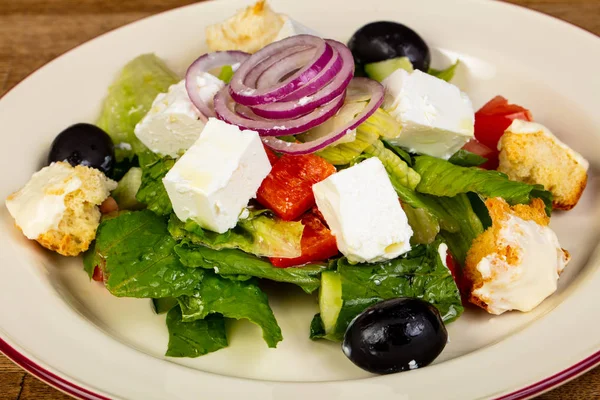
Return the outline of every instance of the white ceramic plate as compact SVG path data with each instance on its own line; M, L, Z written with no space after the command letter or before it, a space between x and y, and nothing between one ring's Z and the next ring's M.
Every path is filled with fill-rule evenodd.
M271 302L286 338L275 351L267 349L254 325L237 323L227 349L196 359L164 358L168 338L163 316L154 315L147 300L114 298L98 284L89 282L79 259L68 259L53 255L25 239L15 228L3 204L0 211L0 349L15 361L53 385L82 398L179 399L190 398L231 399L327 398L426 399L524 398L571 378L600 362L600 322L596 316L600 290L600 252L595 250L600 234L599 126L600 84L596 67L600 64L600 40L585 31L543 15L498 2L469 0L440 1L272 0L273 6L327 36L346 41L357 28L368 22L383 19L402 21L420 33L434 50L433 66L442 67L457 57L463 62L454 82L468 92L477 108L498 93L530 108L536 119L549 127L592 162L588 187L579 205L573 211L553 216L552 223L562 244L574 257L560 281L560 290L530 314L514 313L496 317L471 308L449 328L451 342L433 366L392 376L374 377L353 366L335 344L308 340L309 323L317 308L315 299L297 292L273 294ZM204 50L204 28L249 3L245 0L208 2L178 9L139 21L100 37L64 55L37 71L0 100L1 170L0 199L22 186L42 164L54 135L74 122L94 121L109 84L126 61L142 53L155 52L179 73Z

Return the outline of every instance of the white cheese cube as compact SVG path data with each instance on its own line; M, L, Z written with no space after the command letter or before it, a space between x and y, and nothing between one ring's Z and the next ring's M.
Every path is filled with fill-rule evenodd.
M371 158L350 168L341 171L314 185L313 190L318 208L324 217L336 239L339 250L353 263L364 262L377 262L395 258L410 250L410 239L413 233L383 165L378 158Z
M391 106L386 106L386 110L402 124L402 132L398 137L390 140L394 144L407 148L411 151L440 158L447 159L465 144L474 137L474 113L472 105L467 95L459 90L456 86L418 70L410 73L402 69L398 69L383 81L387 96L391 101Z
M224 233L235 226L244 208L255 195L262 182L271 170L271 166L257 131L241 130L237 127L210 117L200 137L176 163L163 180L166 189L177 217L183 221L190 219L196 222L203 228L220 233Z
M204 123L200 119L200 114L189 98L185 85L185 79L178 83L171 86L168 92L159 94L155 99L150 110L136 126L134 131L137 138L153 152L165 156L177 157L182 152L188 149L198 138L204 127ZM213 78L220 82L217 78Z

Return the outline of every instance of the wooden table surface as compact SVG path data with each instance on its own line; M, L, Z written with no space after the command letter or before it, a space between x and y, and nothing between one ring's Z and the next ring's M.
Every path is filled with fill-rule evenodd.
M0 0L0 96L23 79L34 70L68 50L107 31L149 15L195 2L192 0ZM600 0L509 0L515 3L558 17L600 35ZM37 380L0 355L0 400L65 399L69 397ZM600 399L600 367L538 398L546 400Z

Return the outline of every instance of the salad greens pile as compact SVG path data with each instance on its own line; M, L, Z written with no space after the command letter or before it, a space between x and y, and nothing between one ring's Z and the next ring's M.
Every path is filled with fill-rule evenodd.
M440 244L445 243L458 262L462 263L472 242L490 223L482 199L499 196L512 203L527 203L534 197L540 197L551 207L550 194L541 187L510 181L501 173L474 168L486 160L462 150L448 161L410 153L389 143L386 138L402 129L394 119L381 108L358 128L354 140L325 148L316 154L342 169L373 156L381 160L399 197L414 232L411 251L396 259L381 263L352 265L345 257L335 258L326 264L311 264L298 267L275 268L266 257L294 258L301 254L302 223L282 221L269 211L250 209L235 228L221 234L208 231L191 221L183 222L176 217L162 180L175 163L175 159L153 155L135 136L134 128L148 110L157 94L165 91L180 79L155 55L142 55L127 64L109 91L97 124L111 136L119 151L119 161L137 166L121 180L116 197L122 209L130 209L105 216L98 229L95 244L84 257L84 268L91 278L97 266L102 271L106 287L114 296L159 299L161 305L156 311L166 312L166 323L170 337L166 355L174 357L196 357L227 347L228 341L225 325L227 319L245 319L259 326L268 347L274 347L284 338L266 296L260 287L260 280L267 280L296 285L309 294L320 288L321 314L316 315L310 326L310 338L340 341L350 321L369 306L383 300L402 296L421 298L437 307L444 321L451 322L463 312L459 291L439 252ZM456 64L446 71L431 71L443 79L451 79ZM230 79L232 71L225 69L221 72L223 79Z

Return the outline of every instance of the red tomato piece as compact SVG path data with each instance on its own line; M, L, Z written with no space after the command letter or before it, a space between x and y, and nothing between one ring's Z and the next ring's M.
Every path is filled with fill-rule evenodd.
M272 150L268 147L264 145L263 146L264 148L268 158L271 165L272 167L278 160L279 162L279 156Z
M501 96L496 96L475 113L475 136L477 140L492 149L496 150L498 142L505 131L515 119L520 119L528 121L534 121L530 111L518 105L509 104L507 99Z
M451 253L448 250L446 258L446 264L452 275L458 288L464 303L468 302L467 301L469 288L470 288L470 284L467 278L463 275L461 267L456 261Z
M490 170L495 170L498 166L498 151L493 150L478 141L478 140L474 139L464 145L462 149L486 158L489 161L487 161L479 167Z
M273 211L276 215L285 220L295 220L316 204L312 190L313 184L321 181L336 172L335 167L320 157L313 155L302 155L298 156L284 155L279 159L261 185L257 193L257 199L259 203Z
M118 205L115 199L110 196L109 197L105 199L103 203L99 206L99 209L102 214L108 214L112 212L118 211L119 209Z
M300 265L316 261L324 261L338 254L338 250L335 238L332 234L330 230L326 227L315 213L309 212L302 217L302 222L304 226L303 235L301 241L302 255L295 258L270 258L271 263L275 266L282 268Z
M102 270L100 267L96 266L94 270L94 271L92 279L95 281L99 282L103 282L104 280L104 275Z

